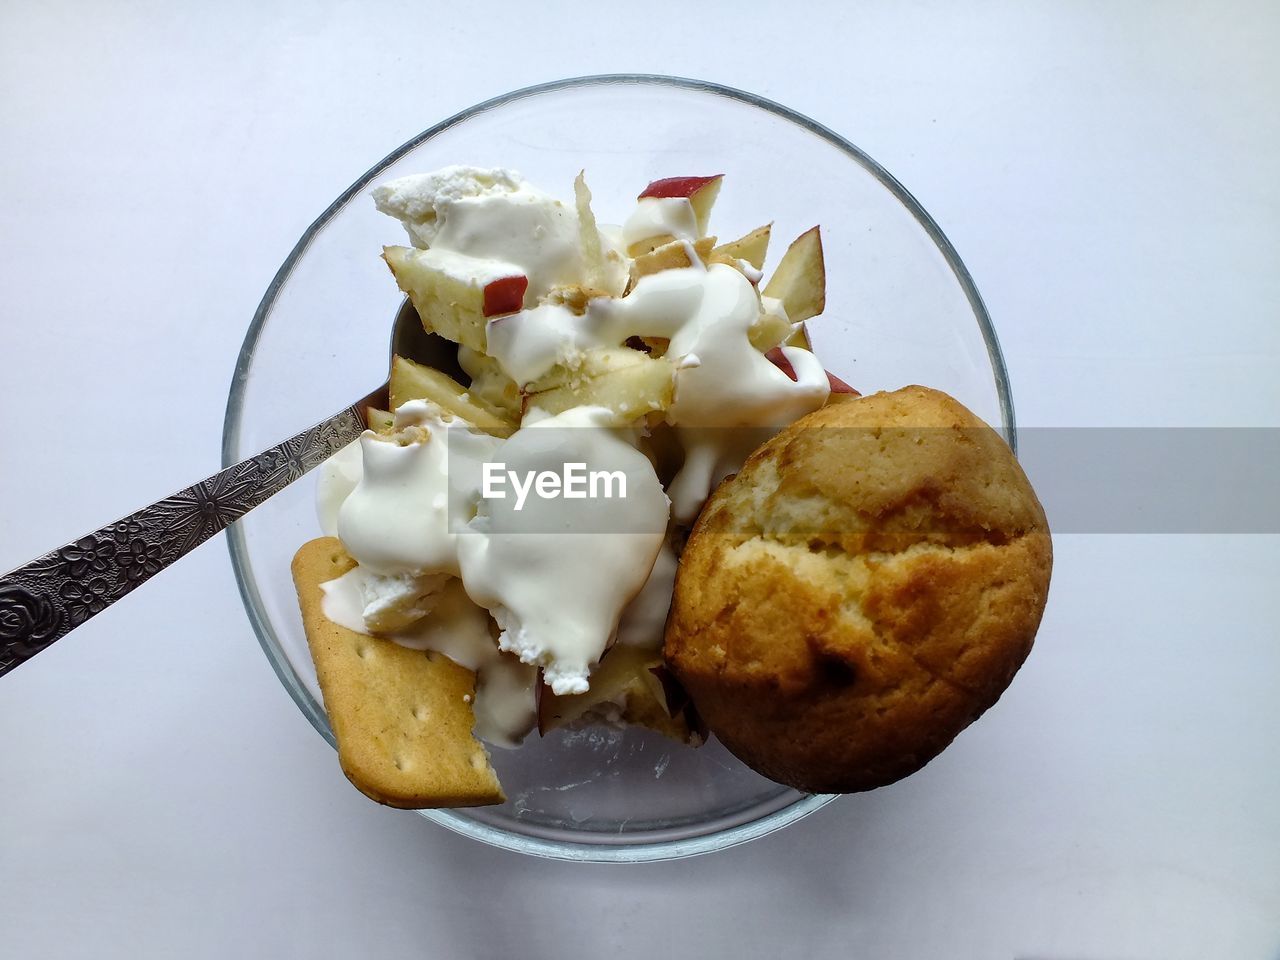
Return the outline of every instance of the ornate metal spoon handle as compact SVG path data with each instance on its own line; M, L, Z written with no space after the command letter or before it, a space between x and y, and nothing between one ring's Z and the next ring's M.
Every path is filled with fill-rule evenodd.
M32 657L294 481L360 435L365 428L367 405L386 406L385 386L358 403L279 444L107 526L33 560L0 577L0 677Z

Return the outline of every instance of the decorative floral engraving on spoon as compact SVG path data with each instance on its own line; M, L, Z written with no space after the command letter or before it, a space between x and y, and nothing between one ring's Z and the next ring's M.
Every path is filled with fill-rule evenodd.
M32 657L336 453L365 429L367 406L386 406L386 386L353 405L279 444L130 515L28 562L0 577L0 676Z

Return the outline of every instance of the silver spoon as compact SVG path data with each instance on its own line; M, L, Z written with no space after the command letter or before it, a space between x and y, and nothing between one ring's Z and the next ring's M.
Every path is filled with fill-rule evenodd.
M385 383L356 403L271 448L12 570L0 577L0 676L22 664L333 455L367 429L367 408L387 408L389 383ZM397 314L391 338L391 353L428 362L456 375L456 346L425 332L412 305L406 300Z

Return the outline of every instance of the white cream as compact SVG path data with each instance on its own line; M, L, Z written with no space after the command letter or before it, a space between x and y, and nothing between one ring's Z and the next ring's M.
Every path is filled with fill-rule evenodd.
M322 584L322 609L327 619L358 632L388 634L408 629L434 610L449 577L443 574L436 574L383 576L358 565L337 579Z
M736 471L752 450L775 431L823 405L831 391L824 369L811 352L791 346L782 350L797 374L796 382L751 345L748 334L761 312L760 297L750 281L730 265L714 264L704 270L695 267L662 272L642 279L626 299L601 302L596 312L613 314L602 328L621 323L641 335L670 337L667 356L676 363L675 395L666 420L679 427L687 462L670 486L674 518L682 523L693 520L710 491L722 478Z
M677 427L679 441L685 452L684 463L668 485L668 494L672 503L672 519L687 524L696 518L708 496L723 479L737 472L753 451L777 432L775 428L757 428Z
M692 241L698 239L698 229L696 217L692 204L688 198L680 197L655 198L649 197L638 199L636 207L622 227L622 241L626 248L643 240L665 236L670 236L678 240Z
M737 258L736 263L739 270L753 286L757 286L763 277L763 272L748 261L741 258ZM780 301L775 300L775 302L780 303Z
M699 356L711 356L694 370L677 370L676 400L669 412L686 453L684 464L669 485L673 518L685 524L694 520L710 492L726 477L737 472L750 453L788 424L825 404L831 390L824 367L810 351L797 347L781 347L797 376L796 382L742 339L746 347L735 360L733 349L707 351L699 346ZM716 379L737 368L740 377L727 390ZM727 343L736 343L738 338L728 337Z
M557 304L546 304L491 320L486 326L487 348L489 355L496 359L503 371L519 385L527 384L546 374L554 365L568 363L575 354L597 343L598 338L588 334L582 317L575 314L565 306Z
M368 629L376 624L402 625L390 615L408 615L420 605L427 574L460 574L471 597L492 611L503 630L501 647L544 669L546 680L557 693L585 692L588 672L613 636L623 607L638 593L648 577L663 540L669 503L650 464L624 432L608 429L613 415L605 408L576 408L554 417L531 417L530 425L505 442L471 432L461 421L445 421L435 406L415 400L397 410L394 433L383 439L370 434L362 438L363 476L339 510L339 534L362 574L358 618L346 615L336 600L332 619ZM523 475L581 463L590 471L620 471L625 480L625 497L538 500L536 509L518 511L515 498L479 502L480 462L488 460ZM424 626L435 622L435 613L420 618Z
M463 579L471 599L490 610L501 628L500 647L517 655L522 661L543 667L545 682L559 695L586 692L590 670L615 633L622 608L640 591L651 571L664 538L669 502L648 459L618 430L608 429L613 415L603 407L579 407L527 424L504 444L499 456L509 469L524 474L560 470L566 462L583 462L588 470L622 471L627 493L622 499L538 500L537 510L516 510L514 498L482 500L472 527L485 535L460 539L459 548Z
M789 325L792 325L784 304L781 299L761 294L760 299L762 315L777 317Z
M749 279L728 264L712 264L664 271L641 278L626 298L591 300L585 320L575 327L570 347L576 350L619 345L632 335L669 338L666 356L676 365L674 400L666 419L681 428L680 435L687 454L685 467L672 485L673 516L682 523L692 519L715 484L738 468L752 449L778 429L823 405L830 391L824 369L811 352L797 347L783 348L798 377L795 382L751 345L748 333L761 314L761 298ZM548 342L554 340L555 331L542 331ZM786 314L776 300L768 308Z
M536 669L499 652L491 630L491 619L486 611L469 600L460 580L441 576L442 585L434 595L434 604L428 616L402 628L386 631L375 630L360 609L372 575L358 566L335 580L322 584L324 616L332 621L359 633L382 636L410 649L432 650L477 673L477 689L473 705L476 735L493 744L514 748L536 724Z
M626 255L626 246L622 240L622 227L608 224L596 224L601 243L603 259L603 272L604 292L611 296L621 297L629 279L631 261Z
M672 338L696 316L702 305L709 271L698 262L689 267L666 270L640 278L627 296L619 299L602 299L589 301L586 327L605 345L619 345L631 336L647 336ZM668 348L668 356L677 360L679 355ZM733 272L731 267L720 266Z
M429 174L410 176L388 182L374 190L374 200L380 210L401 220L416 246L500 262L509 275L512 268L529 278L526 302L535 302L555 286L580 283L583 271L576 210L530 184L513 171L454 166Z
M649 460L636 449L634 431L610 429L615 417L604 407L578 407L553 416L532 406L511 439L497 441L419 400L400 407L392 436L367 434L323 468L317 506L327 533L335 530L360 566L325 586L325 614L337 622L411 646L438 651L477 671L476 732L495 744L517 743L534 721L533 690L538 666L557 695L586 692L590 671L611 641L651 649L660 647L676 571L675 555L664 541L669 514L686 523L696 515L711 488L779 428L823 404L830 388L821 364L807 349L783 348L798 378L793 381L750 344L749 331L764 315L786 320L781 302L758 294L759 273L748 264L704 266L690 250L693 266L644 276L624 298L628 245L668 234L688 245L698 237L697 219L688 198L643 198L623 228L600 227L607 293L587 301L585 316L544 299L556 287L583 283L585 267L575 210L537 189L509 170L449 167L435 173L393 180L373 191L379 209L401 220L422 257L462 282L479 284L520 271L530 278L526 309L488 323L488 352L502 372L523 386L560 365L573 366L590 350L621 347L631 336L665 338L676 372L674 400L666 414L686 451L685 464L665 494ZM626 498L533 499L520 510L515 497L481 499L481 465L487 461L528 476L579 462L589 471L620 471L626 482ZM475 376L481 358L463 355L463 364Z
M620 644L656 650L662 647L666 620L669 613L677 568L677 558L670 545L664 542L648 577L640 591L624 609L620 618L615 641Z
M344 447L317 468L316 507L320 528L325 536L336 536L338 511L342 504L359 482L362 474L362 460L361 443L359 438Z
M783 350L799 377L796 382L751 345L747 334L759 315L759 301L751 284L735 268L715 263L706 272L704 296L697 312L673 334L667 355L682 357L693 353L700 361L695 367L684 366L677 370L675 398L667 417L674 425L731 427L782 426L821 406L829 394L829 384L820 363L809 351L792 347Z
M716 264L668 270L642 277L626 297L592 299L583 318L562 307L545 306L515 314L489 324L490 347L507 373L522 384L537 379L558 363L566 363L587 350L621 346L631 336L663 337L670 340L666 355L676 366L674 403L667 412L667 421L679 426L687 454L686 466L671 487L675 519L685 523L695 516L709 492L721 479L737 470L751 450L783 426L822 406L830 392L824 369L811 352L797 347L783 348L798 377L795 382L750 343L749 332L764 310L786 319L782 303L769 297L765 304L751 281L731 265Z
M464 198L516 193L526 183L517 172L499 168L488 169L457 165L451 165L429 173L408 175L388 181L372 190L372 195L378 210L401 221L415 246L425 249L432 245L444 221L449 205Z
M478 432L459 419L445 419L441 409L425 401L409 401L395 412L394 433L384 438L367 431L361 438L364 475L338 511L338 536L357 563L374 572L388 575L407 572L458 574L457 541L471 517L482 462L492 457L502 441Z
M665 271L643 277L629 295L621 299L599 298L588 301L586 316L577 315L563 305L547 304L489 321L487 326L488 350L511 379L524 385L545 375L557 364L570 364L585 351L620 346L631 336L671 336L687 318L693 315L701 302L706 271L700 266Z
M439 593L448 578L447 574L437 573L382 575L366 571L366 576L362 585L363 618L368 629L374 632L391 632L407 628L431 613L439 597Z
M322 612L329 621L359 633L368 633L363 616L364 607L362 585L366 572L357 565L345 574L333 580L321 583L322 599Z

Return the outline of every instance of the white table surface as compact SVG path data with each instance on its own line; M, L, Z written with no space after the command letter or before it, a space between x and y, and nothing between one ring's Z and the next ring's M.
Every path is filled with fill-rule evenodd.
M214 470L231 367L255 303L300 232L370 161L442 117L491 94L564 75L632 70L702 76L781 100L844 133L893 171L939 220L978 280L1004 344L1022 425L1280 425L1280 110L1280 10L1275 4L945 3L736 5L490 2L457 19L458 5L338 2L197 4L48 2L0 6L0 570L10 567ZM301 956L633 956L1276 960L1280 955L1280 589L1280 537L1059 535L1053 592L1035 652L1004 700L922 773L888 789L844 800L786 831L718 855L678 863L609 867L549 863L493 850L359 797L270 671L242 613L221 537L0 682L0 955L19 957Z

